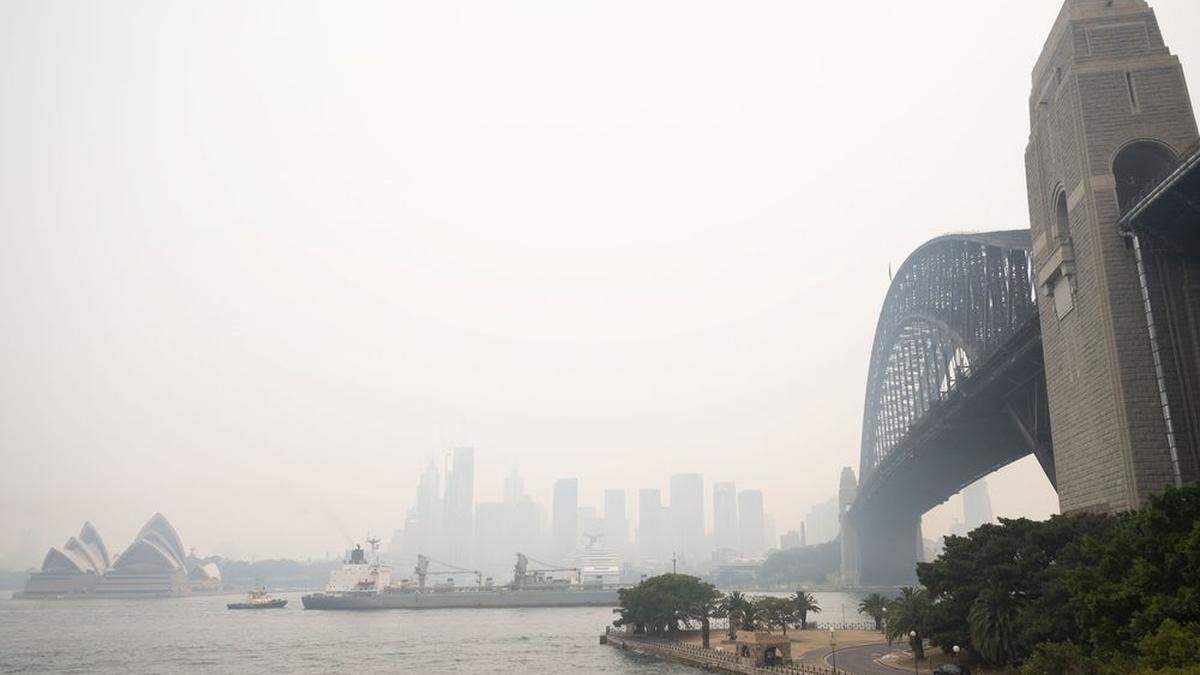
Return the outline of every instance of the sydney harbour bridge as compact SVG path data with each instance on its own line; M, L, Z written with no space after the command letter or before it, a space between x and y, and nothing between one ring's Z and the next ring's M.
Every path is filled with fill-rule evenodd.
M1032 453L1058 493L1062 510L1112 512L1139 507L1151 493L1200 478L1200 146L1182 68L1163 42L1153 10L1142 0L1067 0L1034 70L1030 105L1031 132L1026 158L1030 229L939 236L916 249L895 274L879 315L867 376L858 479L846 471L841 484L843 578L854 585L909 583L922 553L920 516L974 481Z

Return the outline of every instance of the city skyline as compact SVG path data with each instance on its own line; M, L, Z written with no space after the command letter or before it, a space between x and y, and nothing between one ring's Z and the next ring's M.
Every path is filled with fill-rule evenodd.
M504 476L501 499L463 503L450 495L474 495L475 448L461 447L446 451L442 458L448 474L445 494L438 494L439 469L432 459L420 476L413 504L408 508L404 525L394 531L386 547L393 560L402 563L422 552L442 564L479 566L489 574L501 574L517 551L565 564L586 545L596 545L643 569L664 569L673 564L682 564L684 569L705 570L729 560L761 558L772 551L824 543L838 537L838 495L813 506L794 528L778 528L763 490L754 488L738 489L735 481L707 480L699 473L673 474L657 482L668 487L635 487L593 487L588 493L600 495L593 503L579 496L585 483L574 476L555 479L549 504L542 504L527 492L524 477L515 467ZM985 478L972 484L945 507L957 509L946 534L961 534L995 518ZM451 514L457 510L466 512L474 527L464 535ZM840 481L853 481L853 471L845 466ZM933 545L936 550L941 534L931 534ZM711 500L703 497L711 489Z

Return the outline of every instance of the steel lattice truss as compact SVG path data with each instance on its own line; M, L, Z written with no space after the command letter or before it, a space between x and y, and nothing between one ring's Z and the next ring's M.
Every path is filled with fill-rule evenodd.
M1030 275L1029 231L1022 230L965 235L950 235L933 239L916 250L902 265L891 284L877 324L866 390L860 463L860 482L866 481L938 401L948 396L975 368L979 368L1016 331L1037 314Z

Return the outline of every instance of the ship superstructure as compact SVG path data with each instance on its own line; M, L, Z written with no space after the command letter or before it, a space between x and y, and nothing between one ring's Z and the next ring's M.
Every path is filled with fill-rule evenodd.
M584 533L588 543L571 557L578 569L579 583L586 586L609 586L618 584L620 577L620 565L617 555L601 547L598 543L603 535L593 535Z

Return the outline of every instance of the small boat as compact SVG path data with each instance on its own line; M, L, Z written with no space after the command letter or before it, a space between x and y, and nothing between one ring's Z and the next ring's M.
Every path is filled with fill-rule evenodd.
M246 602L228 603L227 608L231 610L250 609L260 609L281 608L286 606L288 601L282 598L274 598L267 592L265 588L260 587L249 592Z

